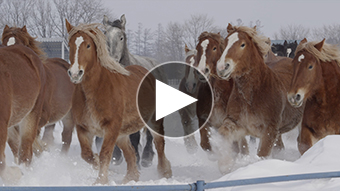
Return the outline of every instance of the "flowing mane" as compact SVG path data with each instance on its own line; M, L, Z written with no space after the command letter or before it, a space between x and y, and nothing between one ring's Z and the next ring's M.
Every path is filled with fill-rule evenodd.
M112 72L117 72L124 75L129 75L130 73L122 66L112 58L109 54L106 41L106 37L104 34L98 27L102 27L103 25L99 23L95 23L91 24L79 24L78 26L74 26L69 33L69 38L68 36L69 41L71 37L78 32L81 31L90 36L94 42L96 46L97 56L98 60L102 66Z
M252 40L257 46L262 55L262 57L266 55L270 49L270 44L268 44L268 37L260 35L257 33L256 28L252 28L244 26L234 26L231 28L228 27L228 33L235 32L243 32L250 36Z
M220 49L223 50L224 50L225 47L224 42L224 38L218 33L210 33L206 31L204 31L198 38L199 41L202 41L202 39L210 37L211 38L212 38L217 41L220 46Z
M304 49L313 55L318 59L324 62L329 62L333 60L335 60L337 63L340 68L340 52L339 48L335 45L333 45L325 43L324 44L321 51L317 50L314 46L319 42L314 41L310 41L312 42L301 43L297 46L296 53Z
M24 43L23 44L31 49L39 56L42 61L46 59L47 58L46 54L40 46L41 43L35 39L37 39L37 37L32 37L27 31L25 25L22 31L22 29L17 27L13 27L5 28L5 30L3 32L2 39L2 43L6 37L10 36L14 36Z

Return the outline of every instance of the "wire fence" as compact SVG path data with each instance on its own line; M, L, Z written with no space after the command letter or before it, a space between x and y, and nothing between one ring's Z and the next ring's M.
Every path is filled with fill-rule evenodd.
M340 178L340 171L336 171L332 172L312 173L302 174L288 175L267 177L246 179L225 181L205 183L203 180L199 180L194 183L190 184L176 185L147 185L125 186L100 186L64 187L0 187L0 191L37 191L57 191L61 190L66 191L125 191L129 190L134 191L156 191L160 190L165 191L203 191L208 189L240 186L244 186L258 184L272 183L289 181L293 181L315 179L336 178Z

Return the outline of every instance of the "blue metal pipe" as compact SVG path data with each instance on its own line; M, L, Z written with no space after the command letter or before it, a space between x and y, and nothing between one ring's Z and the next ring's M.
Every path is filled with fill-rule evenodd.
M335 171L337 172L314 173L302 174L293 175L275 176L271 177L255 178L239 180L224 181L207 183L204 185L204 189L208 189L226 187L240 186L249 185L260 184L269 183L280 182L289 181L306 180L311 179L332 178L339 178L340 176L340 171Z

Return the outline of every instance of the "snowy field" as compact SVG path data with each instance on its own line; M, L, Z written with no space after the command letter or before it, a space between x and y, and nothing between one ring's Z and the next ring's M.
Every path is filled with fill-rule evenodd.
M283 138L286 149L266 159L262 159L256 156L257 144L250 144L250 156L238 156L231 173L224 175L221 174L218 168L217 163L212 156L208 156L200 147L195 154L188 154L182 138L166 138L166 154L172 165L173 176L171 179L159 178L157 174L157 158L155 155L152 166L147 168L141 167L139 182L129 182L128 185L153 185L176 184L183 184L196 182L196 180L204 180L207 182L231 180L280 175L333 171L340 171L340 167L339 163L340 157L340 136L329 136L319 142L301 157L296 146L297 129L283 136ZM49 152L45 152L38 158L34 156L31 167L27 168L22 165L20 167L24 175L18 184L20 186L91 186L97 177L98 171L95 170L80 157L80 147L75 131L73 134L73 138L70 150L67 156L60 156L61 140L61 133L62 129L59 124L54 132L55 140L55 145L51 148ZM298 181L265 184L227 188L215 189L216 190L279 190L340 190L340 179L329 179ZM124 161L120 166L111 165L109 171L109 185L120 185L123 178L126 172L126 164ZM14 165L13 156L7 145L6 149L7 165ZM220 138L213 133L212 137L214 145L220 144ZM196 140L199 140L199 133L195 133Z

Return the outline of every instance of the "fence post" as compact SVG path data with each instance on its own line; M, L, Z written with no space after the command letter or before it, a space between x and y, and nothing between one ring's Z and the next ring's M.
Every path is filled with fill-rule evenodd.
M203 180L198 180L196 183L196 191L204 191L204 189L205 181Z

